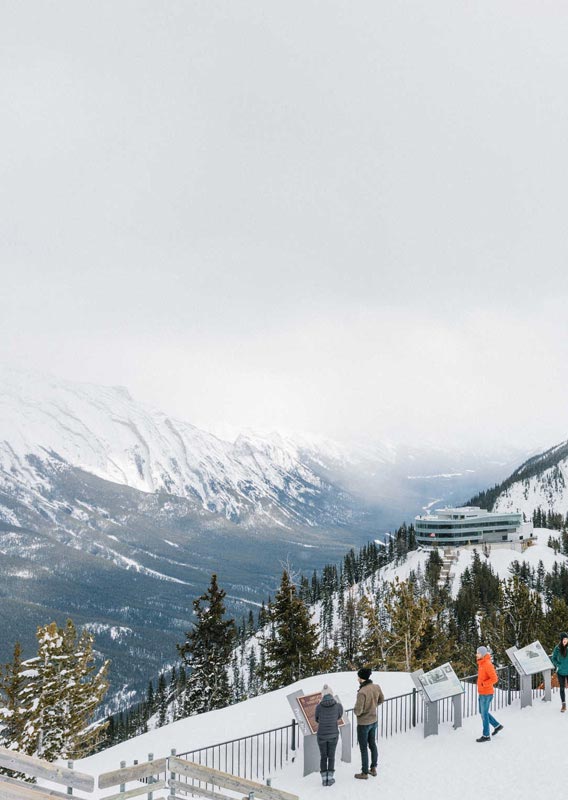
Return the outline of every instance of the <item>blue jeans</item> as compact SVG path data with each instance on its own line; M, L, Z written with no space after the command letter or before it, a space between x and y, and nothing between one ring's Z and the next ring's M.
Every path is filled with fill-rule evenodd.
M490 736L490 724L495 728L500 724L490 713L489 709L494 695L478 695L479 705L479 709L483 725L483 736Z
M376 722L368 725L357 725L357 738L361 754L362 773L367 774L369 771L368 748L371 752L371 768L376 768L378 764L378 752L376 742L376 737L378 724Z

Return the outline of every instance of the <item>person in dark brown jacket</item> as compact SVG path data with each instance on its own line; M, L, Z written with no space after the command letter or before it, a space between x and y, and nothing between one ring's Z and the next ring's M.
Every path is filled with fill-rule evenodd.
M368 668L360 668L357 674L360 686L358 692L354 712L357 719L357 738L360 749L362 766L360 773L355 774L356 779L368 779L369 774L374 777L377 775L378 753L376 742L377 728L377 714L378 706L384 702L384 695L379 685L372 682L371 677L372 671ZM369 749L371 753L371 764L369 770Z

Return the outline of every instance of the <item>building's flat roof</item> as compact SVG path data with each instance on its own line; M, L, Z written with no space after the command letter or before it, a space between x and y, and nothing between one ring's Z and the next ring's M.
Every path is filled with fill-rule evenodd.
M473 520L477 518L517 516L521 513L517 511L497 512L490 512L479 507L468 507L458 507L452 508L448 507L439 509L433 514L417 515L414 520L429 521L452 521Z

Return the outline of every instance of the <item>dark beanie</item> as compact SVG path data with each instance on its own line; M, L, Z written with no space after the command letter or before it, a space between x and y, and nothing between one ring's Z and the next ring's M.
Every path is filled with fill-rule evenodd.
M369 668L364 667L364 668L359 669L357 674L360 679L364 680L369 680L371 676L372 672L373 671Z
M560 641L561 643L564 638L568 638L568 633L564 632L563 631L560 635Z

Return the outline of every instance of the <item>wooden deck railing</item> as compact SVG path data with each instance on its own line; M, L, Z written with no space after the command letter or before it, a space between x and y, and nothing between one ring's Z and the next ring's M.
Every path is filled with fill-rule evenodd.
M125 800L145 796L150 800L165 800L165 791L169 800L188 800L192 797L207 798L211 800L235 800L235 792L249 800L300 800L297 796L271 786L259 783L179 758L174 755L156 760L150 755L147 762L127 767L123 761L119 769L99 775L97 783L98 790L115 789L111 794L101 795L99 800ZM95 778L88 774L75 771L71 762L67 768L0 747L0 766L18 774L65 786L66 793L28 782L18 777L0 775L0 800L67 800L71 797L80 797L73 794L74 790L92 795L95 789ZM127 784L139 784L127 789ZM218 789L231 792L226 794Z

